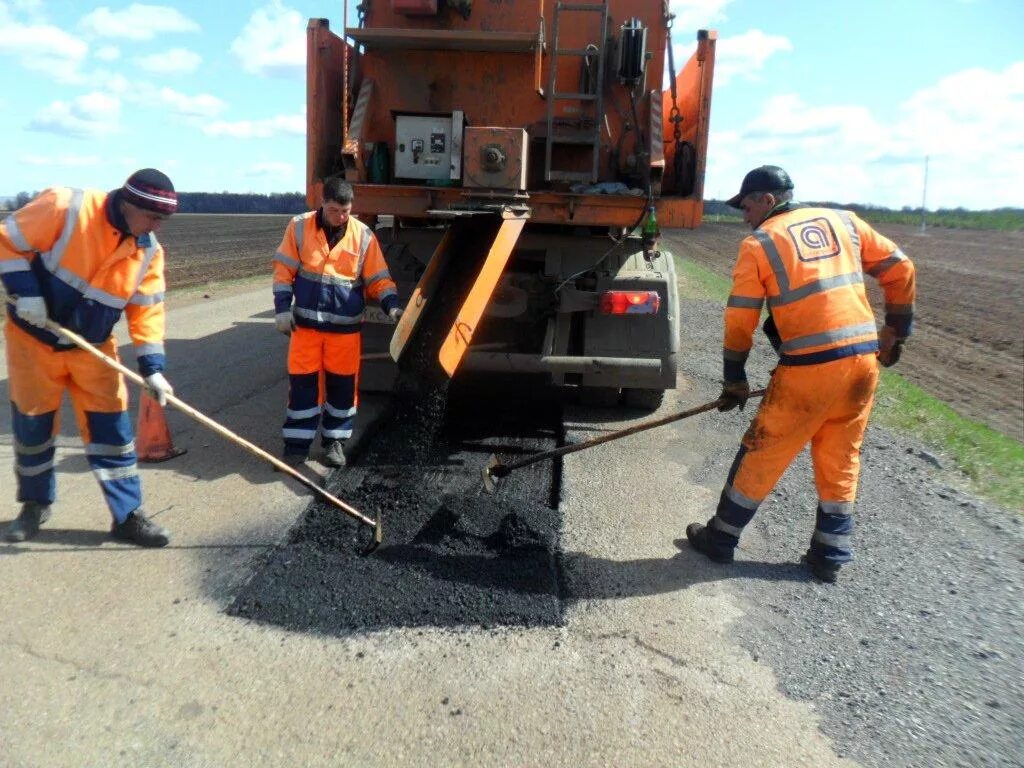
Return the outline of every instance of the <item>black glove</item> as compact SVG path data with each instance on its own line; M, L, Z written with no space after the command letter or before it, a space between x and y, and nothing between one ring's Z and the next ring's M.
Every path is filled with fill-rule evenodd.
M879 363L884 367L890 367L896 363L900 358L902 351L902 347L905 339L898 336L895 328L888 325L884 325L879 332L878 337L879 348L878 355Z
M750 389L747 381L741 381L739 382L724 382L722 391L719 398L722 402L718 407L719 412L726 412L738 407L742 410L750 394Z
M899 360L901 356L904 343L904 340L898 338L892 345L886 353L879 353L879 363L884 367L890 367L896 364Z

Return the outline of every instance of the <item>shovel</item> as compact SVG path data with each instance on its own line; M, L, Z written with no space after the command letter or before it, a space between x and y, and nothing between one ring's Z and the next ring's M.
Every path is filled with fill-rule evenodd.
M363 555L368 554L378 547L382 540L382 524L380 519L375 520L365 515L317 485L296 470L189 405L173 395L167 395L166 402L205 426L257 456L272 464L276 469L290 476L318 496L354 519L373 528L373 537L368 546L363 550ZM97 358L143 388L148 389L143 377L102 352L81 336L62 327L52 320L47 320L46 325L47 329L57 334L61 334L79 348ZM8 297L7 302L14 305L16 301L12 297Z
M558 457L593 447L597 445L680 420L717 408L727 402L723 397L716 400L679 413L656 419L575 444L563 446L553 450L537 454L509 464L503 464L492 454L487 465L482 471L484 488L489 494L496 491L501 480L513 471L541 461ZM765 394L766 388L750 392L748 399L760 397Z

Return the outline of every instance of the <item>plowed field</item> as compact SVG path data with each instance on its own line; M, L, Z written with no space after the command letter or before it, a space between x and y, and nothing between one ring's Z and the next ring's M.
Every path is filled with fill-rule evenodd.
M934 228L921 233L917 227L889 225L877 229L898 244L917 266L918 293L914 332L895 370L961 413L1018 440L1024 441L1024 234ZM675 251L728 278L739 244L750 230L741 224L707 223L694 232L673 231L665 236ZM881 319L882 296L875 283L868 278L869 293Z
M879 230L897 242L918 266L918 296L915 332L896 370L961 413L1024 442L1024 233L1012 233L935 229L922 233L914 226L879 226ZM269 286L270 263L289 217L284 215L191 215L174 216L160 234L168 254L168 282L172 288L266 272ZM738 245L748 230L741 224L707 223L698 230L665 233L673 250L726 277L730 274ZM877 308L881 307L881 294L870 279L868 287Z

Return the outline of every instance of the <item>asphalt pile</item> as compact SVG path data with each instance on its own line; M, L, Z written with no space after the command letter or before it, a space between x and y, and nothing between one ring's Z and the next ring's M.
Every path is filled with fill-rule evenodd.
M492 452L504 461L558 446L561 440L561 407L556 393L516 383L514 388L494 377L451 383L437 368L437 348L453 318L453 309L440 301L430 317L424 317L402 366L393 410L349 464L329 477L328 490L367 515L383 521L384 542L372 555L361 555L371 531L323 502L312 502L292 529L286 542L266 557L227 611L232 614L300 630L340 634L413 626L536 626L562 623L562 608L559 598L558 541L561 521L558 509L558 466L543 461L510 475L495 495L484 493L481 474Z

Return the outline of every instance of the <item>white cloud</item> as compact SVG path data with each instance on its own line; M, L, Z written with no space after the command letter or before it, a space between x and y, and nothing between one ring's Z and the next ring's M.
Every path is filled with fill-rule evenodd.
M220 113L225 106L223 101L216 97L209 94L201 94L194 96L189 96L165 87L159 90L159 100L164 104L170 107L176 114L187 117L212 117Z
M695 37L696 30L712 28L716 24L727 20L726 9L733 0L671 0L669 9L676 17L673 23L673 39L677 42L685 37L688 43Z
M249 167L243 174L248 177L286 177L291 176L294 172L295 168L293 164L285 162L278 162L268 161L256 163Z
M28 127L33 130L77 137L99 137L118 132L121 107L121 100L117 97L103 92L92 92L76 98L70 102L57 100L42 110L33 118Z
M120 49L116 46L108 45L97 48L95 55L97 59L104 61L112 61L117 60L120 56Z
M231 50L246 72L262 75L304 76L306 60L306 17L276 1L254 12L239 36L231 43Z
M218 137L222 136L241 139L260 138L268 138L283 135L305 135L306 129L306 116L301 113L296 115L279 115L271 118L260 120L245 120L232 122L224 121L218 121L205 126L203 130L207 135Z
M789 39L783 36L770 35L758 30L752 30L740 35L723 37L718 40L716 47L714 82L715 87L722 87L735 77L741 77L751 80L758 80L769 58L776 54L793 51L793 46Z
M742 130L712 132L706 190L708 198L730 197L737 189L745 171L760 164L772 163L784 166L794 179L799 199L882 205L895 208L920 205L923 191L925 157L929 156L928 208L1024 206L1019 180L1024 177L1024 146L1018 129L1024 122L1024 62L1018 62L999 72L974 68L953 74L911 95L899 108L881 118L861 104L810 105L794 94L774 95Z
M101 161L99 157L95 155L24 155L19 158L22 163L30 166L49 167L83 167L99 165Z
M136 61L143 70L153 73L162 74L184 74L194 72L202 61L202 57L198 54L185 48L174 48L166 51L136 58Z
M81 19L81 27L97 37L111 37L136 41L149 40L163 33L199 31L200 26L173 7L134 3L123 10L113 11L105 6L100 6Z
M0 5L0 54L13 56L25 68L44 73L60 82L72 83L81 81L79 66L89 52L87 42L55 26L42 22L20 23L11 17L4 6Z

